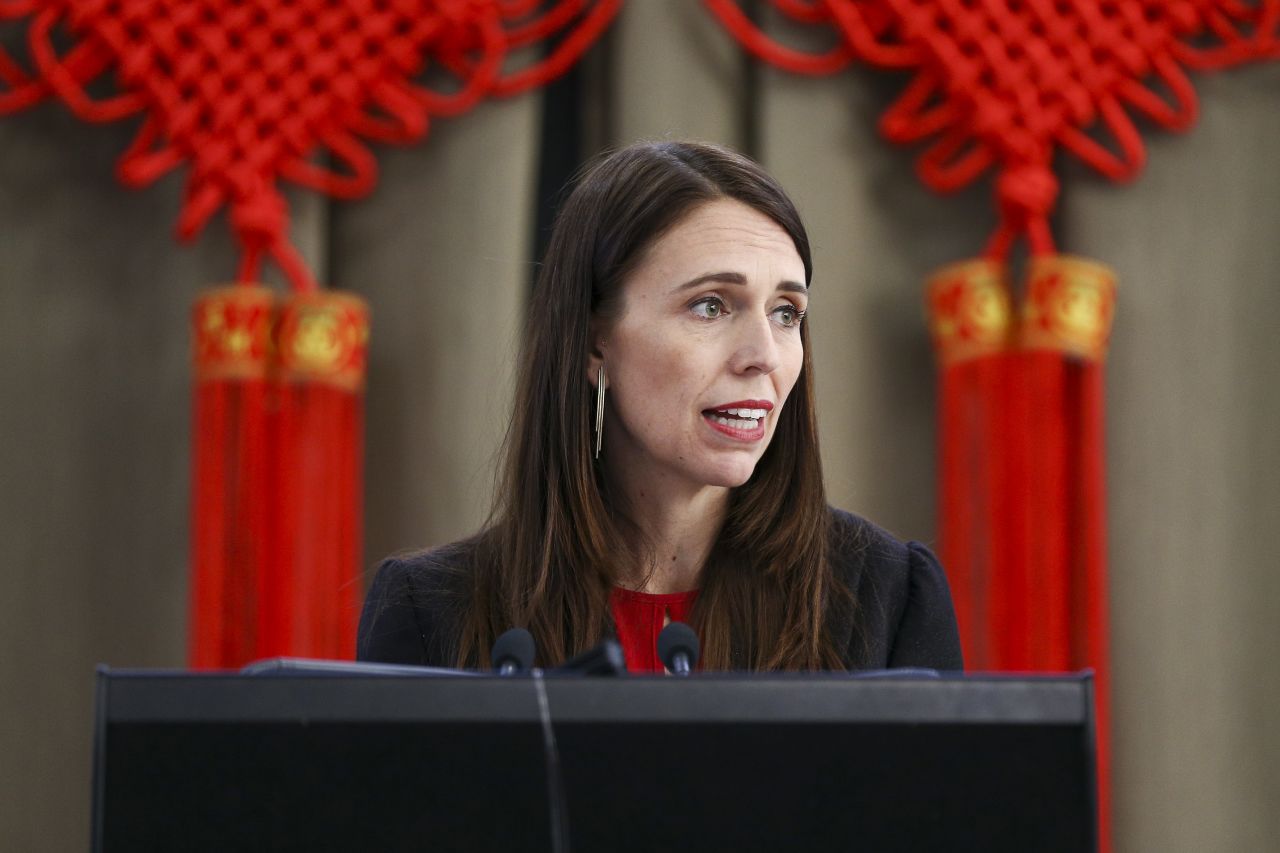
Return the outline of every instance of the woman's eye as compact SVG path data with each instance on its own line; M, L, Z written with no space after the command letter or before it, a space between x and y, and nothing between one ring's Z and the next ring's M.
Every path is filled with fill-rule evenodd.
M803 318L804 313L795 307L790 305L783 305L774 310L774 314L781 326L788 327L788 328L798 326Z
M707 319L715 319L721 316L724 312L724 304L717 298L705 298L694 303L691 307L691 309L695 315Z

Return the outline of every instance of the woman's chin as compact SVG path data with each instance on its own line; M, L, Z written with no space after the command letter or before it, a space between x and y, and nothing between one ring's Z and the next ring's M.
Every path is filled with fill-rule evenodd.
M731 488L735 488L744 485L751 477L755 469L755 459L748 464L738 463L738 464L719 466L715 469L706 473L703 479L707 485Z

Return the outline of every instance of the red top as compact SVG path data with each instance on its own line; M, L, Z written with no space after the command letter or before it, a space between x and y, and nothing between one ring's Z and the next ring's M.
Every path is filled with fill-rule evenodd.
M615 587L611 596L610 603L619 642L623 650L628 672L662 673L666 671L658 657L656 645L658 636L663 627L671 621L688 622L699 590L667 594L644 593Z

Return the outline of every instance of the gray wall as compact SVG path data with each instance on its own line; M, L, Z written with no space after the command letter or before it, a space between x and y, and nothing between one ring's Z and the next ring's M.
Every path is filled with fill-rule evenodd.
M1280 802L1279 631L1271 610L1280 599L1280 441L1280 334L1280 168L1280 65L1199 79L1204 117L1187 136L1150 131L1150 164L1138 184L1117 189L1069 162L1056 227L1065 247L1116 266L1122 286L1108 383L1117 850L1260 850L1280 834L1273 804ZM228 279L236 261L222 219L194 247L177 247L169 238L181 196L180 175L138 194L117 187L110 174L133 129L82 126L55 105L0 120L0 562L8 586L0 608L0 842L5 849L78 850L87 840L92 665L176 666L185 658L189 382L186 314L198 289ZM753 147L795 196L812 230L817 266L813 323L825 459L832 500L914 538L933 537L933 369L919 297L930 269L977 252L993 223L988 186L948 199L932 196L913 178L911 154L880 142L873 124L902 81L863 70L820 81L754 69L693 2L630 2L604 48L592 57L600 140L619 143L643 136L691 136ZM508 405L513 347L528 282L539 99L525 96L435 124L427 142L409 150L378 149L382 180L372 198L339 206L305 193L291 194L295 240L328 283L366 294L375 313L368 396L367 558L461 536L482 521Z

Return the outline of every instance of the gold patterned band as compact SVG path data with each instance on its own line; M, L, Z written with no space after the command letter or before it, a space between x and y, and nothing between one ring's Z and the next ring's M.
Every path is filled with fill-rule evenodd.
M328 291L293 294L282 304L277 331L278 363L281 379L287 382L319 382L355 392L363 389L366 374L369 327L369 310L365 300L350 294Z
M271 332L275 297L267 288L254 285L231 285L207 290L198 297L193 307L193 357L197 381L228 379L264 379L268 373L272 356Z
M1013 328L1012 302L1003 264L985 259L974 259L949 265L934 273L929 280L927 290L927 306L929 327L940 361L945 364L976 358L1000 352L1008 348Z
M1020 344L1023 349L1052 349L1081 358L1102 362L1105 358L1115 312L1116 277L1113 271L1104 265L1082 258L1054 255L1033 258L1030 263L1027 293L1021 317Z

